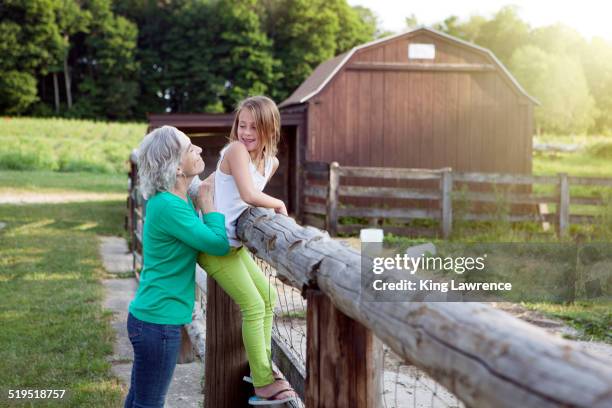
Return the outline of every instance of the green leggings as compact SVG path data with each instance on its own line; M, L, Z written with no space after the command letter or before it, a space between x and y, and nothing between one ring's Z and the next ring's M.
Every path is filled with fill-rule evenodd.
M222 288L239 306L242 314L242 337L250 367L254 386L261 387L273 383L274 379L271 362L271 334L273 318L273 310L276 304L277 296L275 291L261 270L256 264L245 247L238 248L232 248L226 256L216 256L205 253L200 253L198 259L200 265Z

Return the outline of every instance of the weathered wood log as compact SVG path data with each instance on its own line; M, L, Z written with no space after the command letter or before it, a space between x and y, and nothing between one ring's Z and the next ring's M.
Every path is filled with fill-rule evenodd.
M551 335L543 330L482 303L366 302L360 302L360 256L358 252L330 239L327 235L315 229L298 226L292 219L257 208L250 208L238 220L237 236L259 257L276 267L279 277L299 289L318 286L342 312L370 329L397 354L425 371L471 407L612 407L612 361L580 350L574 343Z

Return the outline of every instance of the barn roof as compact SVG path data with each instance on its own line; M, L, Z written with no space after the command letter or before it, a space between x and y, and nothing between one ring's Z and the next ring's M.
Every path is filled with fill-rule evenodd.
M322 62L302 84L285 100L279 106L280 108L292 105L304 103L319 93L334 77L357 51L386 42L406 35L423 31L429 32L448 40L455 42L485 54L490 57L493 61L516 88L523 95L536 105L540 104L536 99L529 95L507 69L490 50L430 28L424 27L419 28L373 41L368 43L357 46L346 52L326 61Z

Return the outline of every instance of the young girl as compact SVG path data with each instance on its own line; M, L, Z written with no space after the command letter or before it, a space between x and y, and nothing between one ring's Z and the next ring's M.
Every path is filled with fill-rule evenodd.
M216 209L225 215L225 224L231 248L226 256L216 256L209 253L200 253L198 261L204 269L240 307L242 316L242 334L256 395L248 401L254 405L273 405L294 400L297 396L288 382L277 373L273 373L271 361L271 334L274 308L277 294L236 235L236 220L248 206L269 208L280 214L287 215L285 203L262 192L266 184L278 168L279 160L275 157L280 136L280 114L274 102L265 96L254 96L246 99L239 104L230 135L230 143L220 151L220 157L214 177L214 197Z

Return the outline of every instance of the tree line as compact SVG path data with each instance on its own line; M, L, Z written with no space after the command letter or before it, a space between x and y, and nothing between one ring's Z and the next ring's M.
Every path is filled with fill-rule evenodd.
M350 7L345 0L3 0L0 8L0 115L58 116L118 120L144 119L147 112L230 112L239 100L250 94L266 94L281 102L307 77L318 64L355 46L392 33L382 31L374 13L365 7ZM438 30L490 49L529 92L542 103L535 111L537 131L556 133L612 133L612 43L601 38L587 40L571 28L558 24L534 29L520 18L515 7L504 7L491 17L473 16L465 21L453 16L433 25ZM407 28L419 26L415 15L406 19Z
M0 113L39 116L59 115L70 117L115 119L144 119L146 112L220 112L232 110L237 101L250 94L268 94L278 101L286 98L319 63L364 42L370 41L376 34L376 23L372 13L365 8L351 7L343 0L4 0L0 6Z

